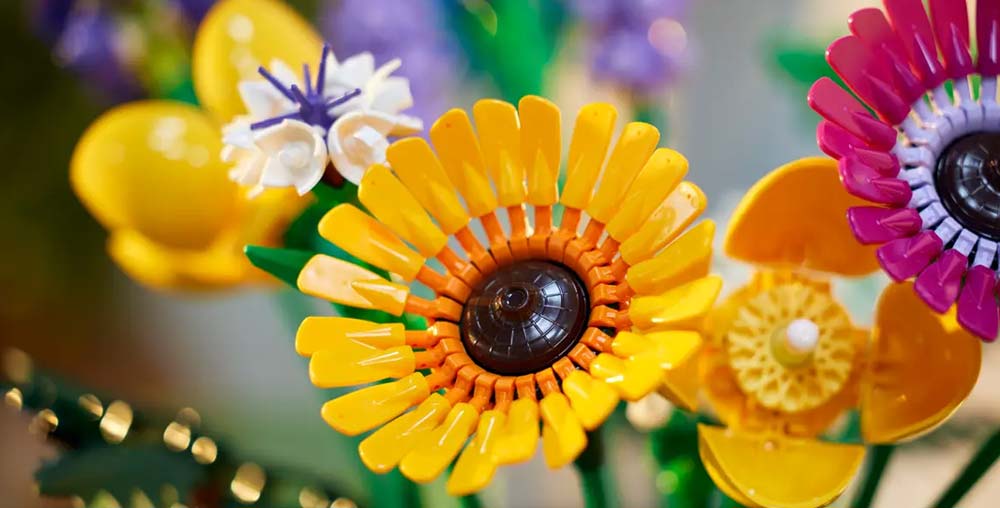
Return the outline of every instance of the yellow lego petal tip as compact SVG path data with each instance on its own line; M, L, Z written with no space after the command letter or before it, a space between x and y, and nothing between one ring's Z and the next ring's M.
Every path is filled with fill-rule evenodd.
M877 306L870 361L862 384L861 409L861 431L867 442L884 443L911 438L931 430L946 420L968 396L977 381L981 364L981 341L962 329L955 320L954 311L942 316L932 312L916 294L911 282L889 285L883 292Z
M572 407L585 430L593 430L600 426L614 410L620 400L616 391L603 381L595 379L585 372L577 370L571 373L562 383L562 389L569 400Z
M395 315L401 315L408 295L408 287L384 280L373 272L349 262L321 254L317 254L309 260L300 272L297 282L298 287L303 293L325 299L332 302L364 309L374 309L383 310Z
M523 398L514 401L508 410L505 428L498 438L498 444L494 447L493 454L498 464L510 464L523 462L529 460L535 453L539 437L539 406L537 402L531 399Z
M432 481L447 467L458 454L469 436L475 428L480 416L475 407L468 403L458 403L450 410L443 423L422 437L416 445L401 461L399 467L401 473L414 482L425 483Z
M725 250L730 257L757 264L796 267L848 276L862 276L879 269L873 246L862 246L853 236L846 218L847 208L864 205L864 201L849 195L842 187L836 161L822 157L809 157L794 161L778 168L757 182L747 193L734 211L725 240Z
M301 324L296 335L296 352L303 356L309 356L322 349L327 349L342 342L349 341L357 342L374 348L385 349L405 344L405 335L403 323L374 323L369 321L343 317L309 316Z
M506 420L506 415L500 411L490 410L483 413L480 417L475 436L466 447L458 459L446 485L447 492L451 495L456 496L468 495L478 491L487 486L493 478L497 468L497 463L493 453Z
M377 430L360 443L358 449L361 460L368 468L377 473L386 473L395 468L405 455L416 446L420 439L429 433L443 421L451 408L451 404L441 394L433 393L414 410L400 416Z
M667 328L700 329L703 325L704 318L714 304L722 286L722 277L710 275L670 290L657 296L645 296L634 299L629 310L629 315L634 325L639 329L648 330Z
M428 385L422 374L414 373L398 381L371 386L343 395L324 404L321 411L322 418L332 427L345 435L352 436L368 431L395 418L412 406L426 399L430 394Z
M355 341L341 341L315 353L312 357L309 366L310 381L317 387L328 388L351 386L374 382L388 378L399 378L413 373L415 366L415 359L413 351L409 346L398 346L386 349L378 349Z
M350 204L341 204L328 211L318 224L318 231L322 237L359 259L376 267L398 274L406 280L413 280L426 260L403 242L389 227Z
M576 459L586 446L587 438L581 423L576 415L571 409L569 401L563 393L552 393L545 396L539 404L540 410L544 424L542 434L544 456L547 465L553 469L563 467Z
M736 495L731 496L749 506L764 506L772 508L814 508L828 505L845 490L861 464L864 454L864 446L827 443L816 440L781 437L767 437L713 426L699 425L699 449L706 466L721 488Z

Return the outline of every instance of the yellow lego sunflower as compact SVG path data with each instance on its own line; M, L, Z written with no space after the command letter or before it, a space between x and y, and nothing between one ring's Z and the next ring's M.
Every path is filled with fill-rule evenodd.
M476 129L463 110L449 110L429 129L433 147L419 137L396 141L387 150L388 167L375 164L361 179L358 198L371 215L349 204L332 208L319 224L320 235L360 260L394 275L389 281L364 268L324 255L313 256L300 272L297 286L304 292L343 305L424 316L431 324L424 330L404 330L403 324L381 324L341 317L310 317L301 324L296 341L297 352L310 357L310 378L317 387L342 387L396 379L358 389L324 404L321 415L335 429L350 436L377 429L358 446L363 463L378 473L396 468L413 481L430 482L458 457L446 488L455 496L477 491L489 483L498 465L529 460L541 436L546 463L553 468L571 463L587 445L586 431L599 427L622 399L636 400L670 382L663 374L682 362L702 343L698 329L720 290L721 280L708 274L714 225L706 221L684 232L706 206L703 193L684 179L688 163L678 152L658 147L659 133L653 126L638 122L626 124L608 156L617 114L609 104L589 104L579 111L569 148L566 182L559 196L557 182L561 165L561 112L544 98L528 96L515 106L498 100L480 100L472 109ZM435 293L433 300L416 296L405 282L417 282ZM497 215L503 209L508 227Z
M750 283L734 291L709 315L709 338L699 357L699 375L704 392L725 428L707 425L699 426L699 449L705 467L721 491L747 507L804 508L826 506L844 491L863 459L864 446L825 442L816 438L849 409L860 409L862 438L869 443L890 443L926 432L945 420L967 396L979 376L980 342L957 324L953 314L940 316L923 306L908 284L891 284L881 295L875 314L875 327L869 331L855 325L830 290L830 277L863 275L877 269L867 248L854 242L843 214L858 201L840 189L836 161L823 158L807 158L782 166L756 184L739 204L726 235L725 249L729 256L755 264L757 271Z

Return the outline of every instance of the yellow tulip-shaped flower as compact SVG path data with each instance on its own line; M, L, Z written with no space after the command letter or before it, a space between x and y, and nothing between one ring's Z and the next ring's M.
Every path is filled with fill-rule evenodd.
M489 483L498 465L529 460L540 438L547 464L556 468L572 462L586 447L586 432L601 425L621 399L637 400L666 383L665 372L682 363L702 342L697 330L716 298L722 282L707 271L714 225L706 221L684 232L706 206L703 193L684 179L688 163L678 152L658 147L659 133L649 124L629 122L611 148L617 112L607 104L589 104L578 112L566 163L568 176L560 197L557 186L562 154L560 110L543 98L528 96L516 106L496 100L480 100L472 110L476 128L463 110L450 110L429 130L433 146L416 137L395 142L387 151L388 166L373 166L360 181L359 199L371 215L347 204L332 209L320 223L319 234L364 262L395 275L389 281L364 268L323 255L314 256L299 273L298 286L304 292L344 305L424 316L433 323L424 330L405 330L401 324L380 324L339 317L311 317L302 323L295 342L299 353L311 357L310 380L320 388L359 385L391 378L396 381L365 387L326 403L321 415L335 429L350 436L377 429L358 446L363 463L378 473L398 467L406 477L419 482L431 481L458 457L446 487L455 496L477 491ZM415 295L404 281L421 283L436 294L429 300ZM563 205L562 219L555 224L553 206ZM511 226L504 228L497 215L503 209ZM428 265L432 259L444 266L444 275ZM473 232L474 222L482 226L483 236Z
M749 284L736 290L711 313L708 324L710 338L699 356L701 385L725 428L704 425L699 428L699 446L703 463L721 491L748 507L808 508L828 505L845 489L862 461L864 449L861 445L828 443L816 438L848 409L860 409L862 437L871 443L887 443L918 435L944 421L966 397L977 379L980 362L980 342L960 328L952 316L939 316L926 309L907 285L891 285L881 294L872 331L857 328L830 290L829 276L861 276L876 269L868 249L855 243L843 215L856 202L839 187L836 161L822 158L806 158L781 167L756 184L739 204L727 233L725 248L728 255L756 265L757 271Z
M86 131L75 150L71 166L71 181L75 192L94 217L110 231L109 250L112 257L133 279L155 288L186 289L226 287L266 278L242 256L244 244L277 245L286 226L309 201L296 195L293 189L269 189L253 199L230 178L270 187L297 187L301 194L311 186L287 174L306 164L326 168L326 141L301 149L299 139L316 137L309 125L280 125L261 131L260 147L276 146L274 157L253 159L265 165L262 183L246 173L248 163L231 149L228 157L239 159L237 171L220 160L222 125L247 114L246 101L258 107L268 95L252 82L264 82L258 72L261 67L278 61L296 65L314 61L323 51L322 41L310 25L279 0L225 0L216 4L200 25L194 44L193 65L194 84L202 109L171 101L147 101L120 106L99 117ZM393 91L394 104L404 105L409 95L398 80L381 88ZM350 127L342 127L348 137L365 128L356 113ZM362 94L366 104L382 96ZM357 86L332 80L328 86ZM315 152L324 156L317 163L310 156ZM346 161L349 154L335 153ZM307 175L313 185L318 177ZM258 150L253 145L243 151ZM321 96L315 91L310 100Z

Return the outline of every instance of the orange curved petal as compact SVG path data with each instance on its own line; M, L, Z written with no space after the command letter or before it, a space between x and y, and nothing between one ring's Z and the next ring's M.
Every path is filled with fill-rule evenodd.
M840 183L836 160L819 157L810 157L797 160L778 168L760 180L748 191L733 214L725 241L725 251L731 257L756 264L800 268L849 276L861 276L877 270L878 266L873 246L864 246L858 243L851 232L845 215L847 208L865 203L845 193Z

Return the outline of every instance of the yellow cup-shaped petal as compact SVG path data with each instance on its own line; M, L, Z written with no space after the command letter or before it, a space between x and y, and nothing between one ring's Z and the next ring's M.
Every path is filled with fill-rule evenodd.
M581 423L572 410L568 399L564 394L556 392L546 395L539 404L541 416L544 423L542 434L544 456L547 464L550 468L557 468L565 466L577 458L586 446L587 438Z
M610 156L598 189L587 208L587 213L595 219L603 223L609 222L619 208L630 185L653 153L659 140L659 131L652 125L640 122L631 122L625 126Z
M537 402L531 399L523 398L512 402L508 410L506 423L503 431L498 438L498 443L494 450L494 456L499 464L509 464L523 462L529 460L535 452L539 436L539 407Z
M620 251L623 260L629 264L634 265L653 256L663 247L673 240L702 213L707 203L706 198L700 188L689 182L682 182L670 194L660 206L638 230L638 231L622 243Z
M144 101L116 107L93 122L76 145L71 162L70 179L74 191L86 207L103 226L110 230L129 229L138 232L153 243L176 249L205 250L235 221L239 206L239 189L227 176L227 166L218 159L222 145L218 126L199 110L188 105L165 101Z
M160 289L202 290L222 288L239 284L258 275L241 254L226 242L206 250L192 250L171 248L155 242L136 231L128 229L114 230L108 241L108 252L111 257L129 277L149 287Z
M208 13L200 25L193 44L192 69L195 89L200 103L221 123L230 121L236 115L246 112L237 89L238 82L249 79L261 79L257 71L260 66L269 67L274 59L281 60L294 70L306 63L317 66L323 42L311 25L280 0L224 0L217 3Z
M568 158L567 178L560 201L565 205L572 208L585 209L589 203L604 161L614 128L617 112L613 106L603 103L592 103L583 107L578 114L571 139Z
M952 312L943 316L934 313L919 299L910 283L889 285L884 291L878 303L871 356L863 383L861 402L862 433L867 441L881 443L909 438L934 428L952 414L966 398L977 381L981 362L981 342L958 325Z
M318 228L320 235L357 258L379 268L398 274L406 280L413 280L426 260L406 245L382 223L349 204L341 204L329 211L320 222Z
M494 210L497 206L497 199L487 178L486 165L480 145L467 114L459 109L452 109L440 117L430 129L430 137L443 167L450 179L464 199L469 212L473 217L479 217Z
M517 110L509 103L493 99L484 99L476 102L473 108L473 112L486 165L497 191L499 205L504 207L521 205L525 200L526 193L525 184L525 168L521 158L520 137Z
M360 458L367 467L378 474L386 473L393 469L418 442L440 424L451 409L451 405L441 394L433 393L414 410L400 416L377 430L361 442L358 448Z
M374 348L354 341L342 341L333 346L316 352L311 358L309 368L310 381L317 387L326 388L353 386L382 380L388 378L399 378L413 373L415 365L414 353L409 346L398 346L386 349Z
M434 257L447 243L447 238L432 220L413 195L385 166L375 165L367 171L361 181L358 193L360 201L376 218L405 240L414 245L424 257Z
M333 428L346 435L353 436L370 430L395 418L412 406L426 399L430 395L429 386L421 373L414 373L398 381L370 386L339 397L328 402L322 407L321 414L324 420Z
M536 206L547 206L554 205L558 198L557 183L560 169L562 148L561 143L561 112L555 105L546 99L536 96L525 96L520 100L519 105L521 159L527 174L527 203Z
M493 453L506 420L506 415L500 411L490 410L484 412L480 417L475 436L466 447L458 459L446 485L447 491L451 496L461 496L471 494L480 490L488 485L496 472L497 464Z
M409 291L408 287L387 281L370 271L352 263L325 255L319 254L309 260L300 272L297 282L298 288L304 293L344 305L365 309L380 309L398 316L402 313Z
M363 320L343 317L309 316L301 324L297 332L295 348L298 353L303 356L309 356L322 349L329 349L343 342L355 342L379 349L387 349L405 344L405 335L403 323L375 323Z
M634 299L629 309L629 315L634 325L643 330L665 328L700 329L703 325L704 317L712 307L722 287L722 278L712 275L688 283L656 296L645 296Z
M864 446L827 443L815 440L756 435L712 426L699 425L699 448L704 463L720 485L732 492L746 505L779 508L814 508L828 505L843 492L858 469L864 456Z
M756 183L746 194L733 214L725 240L725 250L729 256L752 263L803 268L849 276L864 275L879 269L873 246L866 246L856 242L845 217L848 208L867 203L848 194L841 185L836 160L820 157L809 157L792 162L775 170Z
M639 295L655 295L666 291L676 286L707 275L711 261L712 247L716 224L710 220L705 220L686 232L655 257L641 262L629 268L625 278L632 289Z
M571 373L562 383L562 389L585 430L593 430L600 426L614 410L620 400L616 391L603 381L595 379L585 372L577 370Z
M647 358L622 359L612 354L602 353L597 356L590 365L590 374L618 390L623 399L633 402L638 400L652 392L659 384L663 371L657 362Z
M469 403L458 403L449 412L444 422L427 434L422 437L416 445L402 460L399 467L402 474L414 482L426 483L435 479L453 460L458 454L469 436L475 428L480 416L478 410Z
M399 178L420 204L426 210L435 218L446 235L451 235L468 224L470 218L459 201L452 184L440 161L426 141L415 137L401 140L394 143L387 149L386 156L393 169Z
M688 161L679 152L666 148L657 148L648 159L629 187L624 199L607 224L607 233L618 242L623 242L636 232L671 193L683 179L688 169Z

